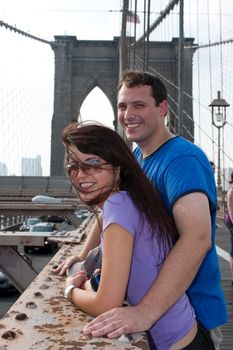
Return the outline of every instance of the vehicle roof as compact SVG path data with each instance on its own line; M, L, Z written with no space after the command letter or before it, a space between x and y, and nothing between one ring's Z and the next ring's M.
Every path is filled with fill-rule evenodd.
M32 225L37 227L40 226L44 226L42 227L47 226L55 226L55 224L50 222L40 222L38 223L34 225Z

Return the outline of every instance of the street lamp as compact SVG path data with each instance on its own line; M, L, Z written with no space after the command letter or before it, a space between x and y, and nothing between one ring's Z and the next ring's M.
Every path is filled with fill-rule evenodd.
M226 100L220 97L220 91L218 91L217 94L217 99L214 99L210 105L211 109L212 121L212 125L216 127L218 130L218 163L217 182L217 186L220 191L221 189L221 181L220 160L220 130L226 123L226 108L230 106L226 101Z

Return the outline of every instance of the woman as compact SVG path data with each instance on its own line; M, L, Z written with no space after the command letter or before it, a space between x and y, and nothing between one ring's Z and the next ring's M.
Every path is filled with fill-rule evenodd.
M225 218L225 224L227 227L230 233L231 244L230 253L230 258L229 262L231 274L232 281L231 282L233 286L233 173L231 173L231 179L228 181L230 185L230 187L227 193L227 214Z
M103 257L100 282L97 292L93 291L87 282L87 277L83 271L67 278L65 294L83 311L96 316L115 307L122 306L125 299L131 304L137 304L150 287L162 266L164 260L177 238L177 232L172 220L166 212L163 206L159 195L144 174L128 147L117 133L106 127L98 125L80 125L73 123L64 128L62 136L66 151L65 168L69 177L81 200L86 204L92 207L99 207L102 211L102 229L101 240ZM215 349L207 333L197 325L194 312L185 294L154 325L149 331L151 342L151 349L165 350L192 349Z

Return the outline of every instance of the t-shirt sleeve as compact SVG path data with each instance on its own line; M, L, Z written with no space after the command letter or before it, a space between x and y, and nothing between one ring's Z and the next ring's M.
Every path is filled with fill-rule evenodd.
M210 205L211 210L216 210L216 187L212 170L209 165L204 159L197 159L197 155L192 157L183 155L184 156L177 157L170 163L164 175L163 181L163 185L169 202L169 206L172 208L174 204L178 199L187 194L194 192L201 192L207 195Z
M122 193L120 192L108 198L103 207L103 231L112 223L118 224L128 231L131 235L135 236L139 223L139 216L138 212L133 203L129 197L126 193Z

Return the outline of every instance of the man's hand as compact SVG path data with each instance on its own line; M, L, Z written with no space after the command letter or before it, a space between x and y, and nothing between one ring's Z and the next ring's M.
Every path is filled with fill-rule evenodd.
M86 325L83 329L84 334L88 335L89 334L96 337L107 335L108 338L117 338L125 334L139 332L148 330L152 325L149 320L148 315L141 313L144 311L140 309L140 305L135 305L137 306L115 308L102 314Z

